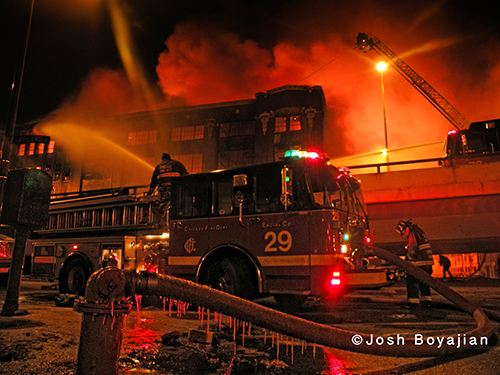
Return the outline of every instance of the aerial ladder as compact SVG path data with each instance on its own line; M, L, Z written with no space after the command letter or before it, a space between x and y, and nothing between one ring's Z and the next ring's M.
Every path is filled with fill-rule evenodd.
M459 130L468 128L470 122L425 80L400 58L383 43L377 38L365 33L359 33L357 37L357 46L361 51L366 52L373 49L382 57L388 61L410 84L414 87L442 114Z

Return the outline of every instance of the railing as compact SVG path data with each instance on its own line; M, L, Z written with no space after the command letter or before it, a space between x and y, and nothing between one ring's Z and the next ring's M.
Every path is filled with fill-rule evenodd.
M104 189L56 194L52 196L48 219L44 228L39 228L36 232L53 233L58 232L112 229L127 229L153 226L155 211L158 205L157 197L143 195L150 186L133 186L124 188Z
M51 197L51 202L74 199L77 198L91 198L101 196L112 196L127 195L137 197L139 194L144 193L149 189L149 185L141 185L137 186L100 189L84 191L71 192L52 194Z
M406 161L390 162L382 163L366 164L362 165L348 166L349 170L355 169L376 168L377 173L381 173L381 168L386 167L402 165L416 164L433 162L437 162L439 166L442 166L448 158L432 158L428 159L422 159Z

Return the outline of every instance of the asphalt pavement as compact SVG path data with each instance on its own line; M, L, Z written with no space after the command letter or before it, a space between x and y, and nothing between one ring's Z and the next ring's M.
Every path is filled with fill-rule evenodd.
M341 301L333 303L311 300L293 314L303 318L351 331L372 334L374 338L402 334L424 334L430 332L439 334L467 332L475 327L474 320L467 314L459 310L444 298L433 292L433 306L427 309L408 310L404 308L406 293L404 280L391 286L377 290L359 290L348 295ZM412 358L384 357L346 351L333 348L318 348L312 343L305 344L309 351L309 357L316 355L315 363L324 369L319 372L317 366L309 365L310 373L337 374L415 374L423 375L459 374L499 374L500 352L497 337L500 333L499 322L492 321L494 336L486 348L468 353L459 353L429 358ZM15 322L27 319L34 320L48 328L54 321L54 314L64 313L68 320L75 320L72 327L78 327L80 315L68 307L55 307L54 300L58 295L54 282L24 277L21 285L20 308L26 308L31 314L25 317L0 317L0 329L24 329ZM152 306L132 311L128 320L122 350L130 350L146 337L143 332L155 333L159 337L167 332L175 330L185 334L200 325L197 314L193 311L182 317L171 316L160 306ZM445 284L466 298L487 309L500 311L500 281L480 278L469 279L445 280ZM296 348L295 363L288 352L288 345L278 353L269 348L267 354L278 358L288 366L282 373L297 373L299 367L302 374L307 375L307 367L301 366ZM271 333L258 330L255 326L252 338L262 343L267 335L268 345ZM280 308L271 297L256 301L271 308ZM5 281L0 288L0 305L5 300ZM78 332L74 332L74 346L78 341ZM0 344L0 366L1 370L2 348ZM140 321L141 329L136 331Z

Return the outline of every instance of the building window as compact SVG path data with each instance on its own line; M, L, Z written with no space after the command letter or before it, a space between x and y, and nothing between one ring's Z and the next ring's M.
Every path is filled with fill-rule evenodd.
M180 141L181 139L181 128L173 128L172 132L172 136L171 141Z
M128 145L150 144L158 142L157 141L157 130L151 130L147 131L131 132L128 135Z
M41 155L44 154L45 148L45 144L43 143L39 143L37 147L37 154Z
M137 132L136 143L137 144L147 144L148 142L148 131L139 131L141 132Z
M61 177L61 164L55 164L54 174L53 177L53 181L56 182L60 181Z
M34 155L35 151L35 148L36 144L34 143L30 143L29 146L28 151L28 155Z
M135 145L136 143L136 138L137 134L136 132L132 132L128 134L128 145Z
M20 144L19 147L18 152L18 156L24 156L26 151L26 144Z
M276 117L275 120L275 133L286 132L287 128L286 123L286 117Z
M226 137L235 136L251 135L255 134L255 124L252 120L252 122L243 122L221 123L220 128L219 137L222 138Z
M63 181L70 181L72 176L72 167L69 163L65 168L64 170Z
M49 154L54 153L55 145L55 141L50 141L47 148L47 153Z
M195 126L195 130L194 139L203 139L204 137L204 126L202 125L197 125L199 126Z
M280 133L288 131L297 131L301 130L301 118L300 114L295 116L285 117L276 117L275 120L275 133Z
M194 126L186 126L188 127L183 127L181 130L181 141L189 140L193 140L194 138L195 131Z
M149 144L153 144L157 143L157 130L150 130L148 136L148 142Z
M292 131L297 131L301 130L301 116L299 115L295 116L291 116L290 119L290 126L289 130Z
M201 173L202 171L203 154L185 154L183 155L172 155L172 159L180 161L186 168L189 173Z
M171 141L182 141L202 139L204 138L204 125L198 125L196 126L188 126L173 128L172 131L172 136Z

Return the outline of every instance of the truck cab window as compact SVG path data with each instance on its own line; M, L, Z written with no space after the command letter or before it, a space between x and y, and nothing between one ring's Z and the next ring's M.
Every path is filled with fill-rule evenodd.
M176 213L176 216L180 218L197 217L209 215L211 206L211 184L203 179L188 178L184 180L182 184L179 184L174 188L178 191L172 192L175 199L171 201Z
M231 178L227 178L229 179L222 180L217 183L217 203L216 214L221 215L230 215L233 210L233 206L232 202L233 198L233 183Z
M266 171L260 171L254 174L254 185L255 207L255 212L276 212L285 210L280 201L281 191L281 175L279 171L271 174ZM273 176L276 178L271 178L268 176Z

